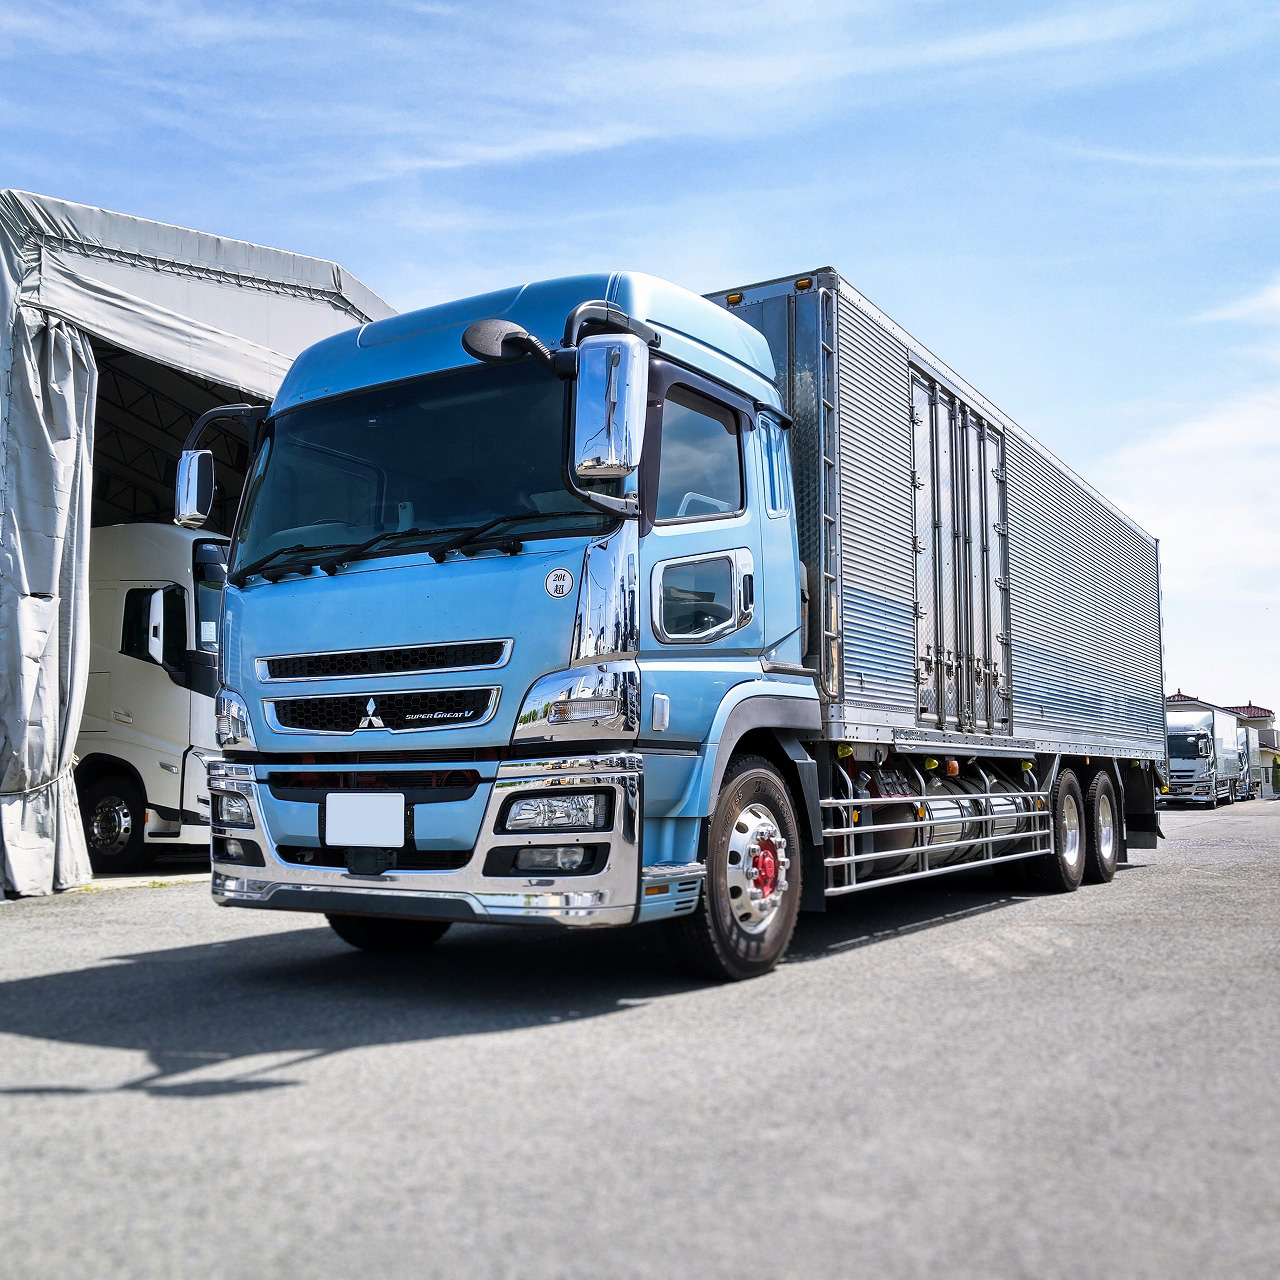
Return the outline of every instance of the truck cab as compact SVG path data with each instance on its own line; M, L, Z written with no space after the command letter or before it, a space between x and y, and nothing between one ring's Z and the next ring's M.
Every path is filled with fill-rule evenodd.
M1169 710L1167 717L1170 777L1168 799L1215 807L1220 802L1233 803L1244 790L1241 784L1241 757L1238 741L1238 723L1235 717L1219 709Z
M699 899L701 826L731 745L767 725L777 755L776 729L819 728L813 676L801 666L801 600L788 447L769 348L760 334L710 302L649 276L624 274L553 281L393 318L319 343L297 359L266 419L252 423L252 459L229 555L218 723L225 758L213 770L214 895L222 904L324 910L340 929L359 913L587 925L621 924L691 913ZM786 839L766 815L746 822L765 834L771 870L747 915L760 926L785 887ZM184 482L207 488L196 454L184 463Z
M132 524L93 529L90 552L90 667L84 715L76 747L76 780L91 861L97 871L137 871L150 864L162 849L183 843L207 843L210 834L207 763L218 756L214 720L221 599L225 574L227 538L166 525Z

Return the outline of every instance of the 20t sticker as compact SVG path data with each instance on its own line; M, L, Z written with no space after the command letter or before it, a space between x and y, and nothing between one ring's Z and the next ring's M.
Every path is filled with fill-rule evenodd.
M566 569L555 569L548 574L545 580L545 588L548 594L554 598L562 598L568 595L574 584L574 576Z

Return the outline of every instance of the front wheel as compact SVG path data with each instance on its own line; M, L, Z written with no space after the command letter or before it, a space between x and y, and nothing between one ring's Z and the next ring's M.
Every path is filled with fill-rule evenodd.
M326 917L331 928L343 941L358 949L380 952L417 952L429 949L451 927L449 922L337 914L328 914Z
M801 864L797 823L789 790L775 766L761 757L745 756L730 762L709 821L705 885L697 912L668 922L668 936L683 965L696 975L720 981L737 981L763 975L775 967L789 947L796 923L801 895Z
M80 794L80 807L91 865L96 873L142 871L154 861L158 849L145 843L146 805L140 789L124 775L108 775L89 784Z

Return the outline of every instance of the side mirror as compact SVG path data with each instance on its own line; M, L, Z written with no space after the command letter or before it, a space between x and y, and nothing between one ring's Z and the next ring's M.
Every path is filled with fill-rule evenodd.
M158 665L164 666L164 599L165 593L163 589L157 589L151 592L147 626L146 645L148 657Z
M208 450L192 450L183 452L179 461L176 486L175 523L185 528L199 528L206 522L212 507L214 488L214 461L212 452Z
M582 486L621 479L632 495L616 498L589 492L584 495L591 503L628 514L635 514L634 485L625 484L636 474L641 456L647 403L649 351L645 342L633 335L595 335L584 338L578 348L578 372L570 458L571 480Z

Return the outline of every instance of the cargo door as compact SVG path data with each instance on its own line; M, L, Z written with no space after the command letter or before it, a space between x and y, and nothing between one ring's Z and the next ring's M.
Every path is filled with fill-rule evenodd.
M936 569L939 558L935 496L936 492L933 433L933 388L927 381L912 376L913 486L915 497L915 528L917 648L918 717L922 723L941 724L940 667L938 640L939 589Z
M985 592L985 625L987 640L985 681L988 724L992 732L1007 732L1011 729L1010 712L1011 691L1009 600L1008 528L1005 461L1005 440L1002 432L990 422L982 422L981 511Z
M963 731L997 731L1008 720L1007 595L1004 500L1003 439L991 425L925 372L912 370L913 479L915 506L918 718L924 726Z

